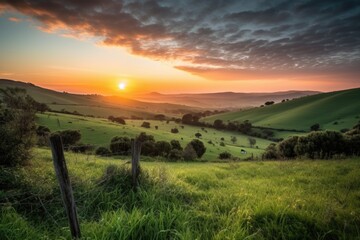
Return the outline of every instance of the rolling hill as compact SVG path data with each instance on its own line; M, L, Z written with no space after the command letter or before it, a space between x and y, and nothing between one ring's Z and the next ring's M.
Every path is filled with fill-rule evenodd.
M205 108L212 109L237 109L242 108L259 106L263 104L267 101L272 101L279 102L285 99L292 99L301 97L308 96L320 93L315 91L283 91L285 92L263 93L248 93L226 92L213 93L191 94L163 94L155 92L150 93L137 96L137 98L143 101L152 102L165 102L170 103L183 104L188 106Z
M320 123L321 129L328 129L339 130L345 128L350 128L360 120L360 88L346 90L326 93L325 93L304 97L297 99L264 107L260 107L242 111L230 112L212 116L202 119L207 122L212 122L217 119L221 119L225 121L240 121L249 120L253 125L258 126L282 129L286 129L309 130L310 126L316 123Z
M92 115L102 117L107 117L110 115L126 117L136 116L143 118L151 118L154 114L163 113L172 116L178 115L189 112L200 111L198 108L195 108L177 104L159 103L148 103L116 96L86 95L73 94L64 92L59 92L52 90L43 88L30 83L26 83L18 81L4 79L0 79L0 88L12 87L16 87L25 89L29 95L33 97L36 101L47 104L52 110L60 111L63 109L70 112L76 111L85 115Z

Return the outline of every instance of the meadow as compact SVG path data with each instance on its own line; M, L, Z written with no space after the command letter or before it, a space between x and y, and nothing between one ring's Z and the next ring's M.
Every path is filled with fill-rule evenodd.
M214 163L205 163L193 162L189 163L141 162L142 171L139 189L135 192L130 191L126 168L128 159L101 158L90 155L66 153L66 158L77 204L83 239L252 239L360 239L360 186L358 178L360 171L360 159L303 161L253 161ZM0 239L71 239L52 164L51 154L49 150L36 148L30 165L17 169L11 175L2 169L1 179L2 185L8 182L22 187L15 190L0 191L1 212L0 221Z
M318 94L311 96L304 97L268 106L254 108L247 110L230 112L222 114L210 116L204 119L204 121L212 123L217 119L236 121L242 122L248 119L253 125L258 126L292 130L292 129L309 131L311 126L316 123L320 124L321 129L326 130L340 130L344 128L350 128L356 124L360 118L360 88L358 88L340 91Z
M126 125L117 124L102 118L93 118L73 115L54 113L37 114L37 124L49 127L52 132L62 130L72 129L81 131L83 143L92 144L96 146L108 146L111 139L115 136L126 136L133 138L143 132L154 136L157 141L161 140L170 141L174 139L179 141L184 148L194 137L196 133L201 133L201 138L207 149L202 159L208 161L216 160L220 152L228 151L234 156L244 159L254 156L260 158L264 150L271 142L260 138L256 138L256 143L254 147L250 147L248 139L250 137L236 132L225 131L221 131L210 128L203 129L200 127L185 125L171 121L168 123L165 121L143 120L126 120ZM150 122L150 128L144 128L140 125L145 121ZM180 133L171 133L171 128L177 128ZM236 136L237 140L234 144L231 140L232 136ZM247 154L241 154L241 149L246 150ZM224 142L226 146L220 146L220 142ZM158 129L154 128L158 125ZM220 140L224 137L224 141ZM210 140L213 144L209 143Z

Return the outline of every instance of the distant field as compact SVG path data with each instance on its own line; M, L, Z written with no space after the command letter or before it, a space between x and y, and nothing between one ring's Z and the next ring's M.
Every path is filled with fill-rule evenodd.
M162 113L168 116L179 116L184 112L186 113L196 111L201 111L202 109L177 104L159 103L153 103L143 102L127 98L123 96L117 96L85 95L74 94L63 92L58 92L53 90L42 88L32 84L23 82L1 79L0 80L0 88L14 87L25 89L29 95L39 102L47 104L51 109L59 111L63 109L71 112L76 111L82 114L104 117L106 118L111 115L117 116L128 117L135 116L143 118L151 118L156 114Z
M141 162L141 167L150 174L148 180L142 180L140 189L135 193L127 191L126 181L119 175L107 175L114 180L103 183L99 180L108 165L124 166L126 158L122 160L66 153L66 158L75 194L83 239L205 239L307 239L311 240L360 239L360 186L358 177L360 173L360 159L339 160L251 162L227 163L181 163ZM31 165L17 171L15 181L22 182L21 189L16 191L0 191L0 203L7 199L20 199L10 204L0 204L0 239L68 239L70 235L57 183L54 174L50 150L36 149Z
M320 94L301 98L286 102L260 108L260 107L242 111L225 113L204 118L203 120L207 122L212 122L217 119L221 119L225 121L241 121L249 120L253 125L273 128L286 129L309 130L312 124L319 123L322 129L336 130L340 130L344 128L350 128L360 120L360 88L347 90Z
M68 129L80 130L82 135L82 142L96 145L97 146L108 146L111 139L115 136L123 136L134 137L142 132L153 135L156 140L162 140L169 141L174 139L179 140L182 146L185 147L187 143L194 139L197 132L202 134L201 140L203 141L207 149L205 154L202 159L211 161L217 159L219 152L228 151L233 155L243 159L250 157L253 153L255 157L260 157L263 151L271 142L267 140L256 138L256 146L259 148L250 148L248 140L248 136L234 132L224 131L220 131L206 127L204 131L199 127L184 125L184 129L181 129L183 125L172 122L168 124L164 121L149 121L151 125L150 129L140 127L144 120L126 120L126 125L121 125L111 122L106 119L85 117L63 114L46 113L48 114L38 114L37 124L44 125L49 127L51 131L65 130ZM176 127L180 131L177 134L171 133L171 129ZM234 145L231 141L231 136L236 136L237 141ZM221 138L224 138L225 147L220 146ZM245 149L248 154L240 154L240 149ZM211 140L215 146L207 142ZM158 125L158 131L154 128Z

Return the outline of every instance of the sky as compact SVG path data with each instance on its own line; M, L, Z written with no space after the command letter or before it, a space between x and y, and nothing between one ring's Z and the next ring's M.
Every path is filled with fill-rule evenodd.
M58 90L79 93L96 93L108 95L122 95L147 92L171 93L232 91L237 92L265 92L295 90L307 90L330 91L360 87L360 2L351 0L335 1L303 0L295 1L274 0L270 1L262 0L184 0L180 1L162 0L134 0L130 1L120 0L25 0L0 0L0 78L19 80ZM120 83L127 86L123 89L117 88Z

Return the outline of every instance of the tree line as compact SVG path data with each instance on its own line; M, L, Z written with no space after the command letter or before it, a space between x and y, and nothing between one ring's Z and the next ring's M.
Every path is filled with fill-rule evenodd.
M299 158L322 159L330 159L335 157L354 156L360 156L360 123L358 123L350 130L344 133L333 131L314 131L305 136L294 136L275 144L270 144L263 155L264 159L294 159Z

